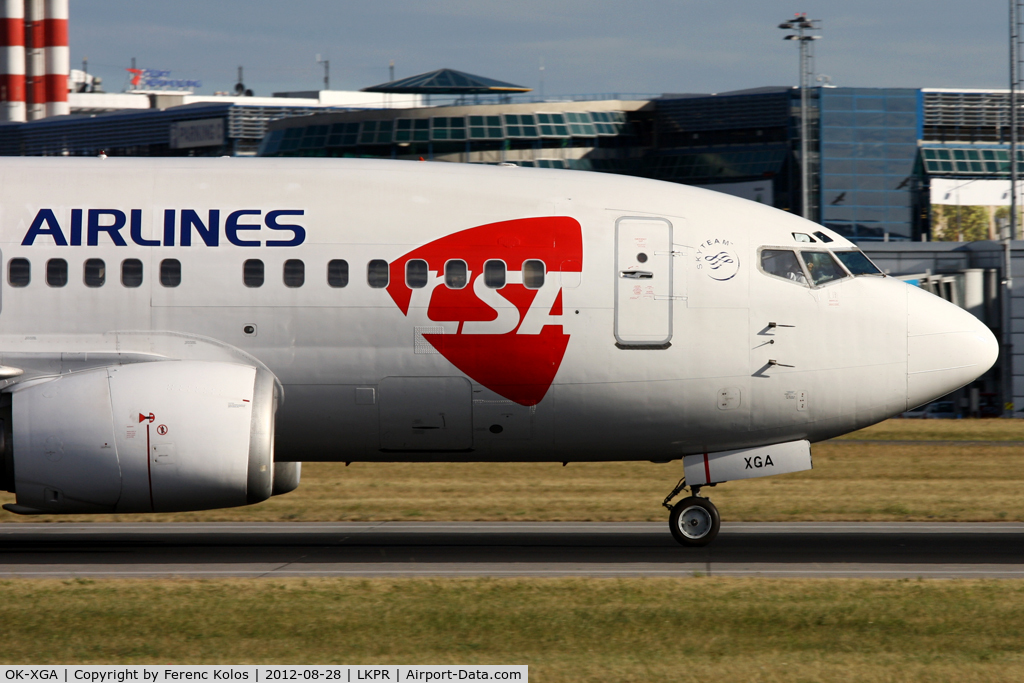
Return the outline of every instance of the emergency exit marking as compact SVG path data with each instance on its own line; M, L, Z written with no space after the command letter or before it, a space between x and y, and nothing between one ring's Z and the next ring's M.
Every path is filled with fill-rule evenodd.
M156 431L160 435L166 435L168 431L168 429L166 425L162 424L158 426Z

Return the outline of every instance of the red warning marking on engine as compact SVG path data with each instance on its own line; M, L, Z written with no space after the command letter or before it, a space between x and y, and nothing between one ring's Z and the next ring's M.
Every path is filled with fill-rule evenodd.
M168 431L168 429L166 425L162 424L158 426L156 431L160 435L166 435Z
M151 423L155 421L155 417L152 412L147 415L140 413L138 419L139 423L141 423L148 420Z

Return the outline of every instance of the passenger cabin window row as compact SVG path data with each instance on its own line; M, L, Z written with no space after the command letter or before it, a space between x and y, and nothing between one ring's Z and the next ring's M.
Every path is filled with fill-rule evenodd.
M282 274L282 280L284 285L289 288L299 288L305 285L306 279L305 263L299 259L289 259L284 262ZM347 261L342 259L335 259L327 262L326 279L328 286L335 288L343 288L349 284L349 265ZM266 282L265 263L260 259L248 259L243 264L243 282L245 286L252 288L262 287ZM384 287L387 283L387 264L384 260L378 262L384 264ZM371 276L369 286L376 286ZM379 261L370 261L371 271L373 265Z
M463 289L468 283L469 273L466 261L459 259L451 259L444 264L444 284L451 289ZM491 260L485 261L483 269L483 280L486 287L493 289L500 289L506 285L507 273L507 265L503 260ZM428 284L429 270L427 262L421 259L414 259L406 262L406 285L413 289L423 288ZM530 289L538 289L543 286L545 277L545 266L543 261L532 259L523 262L521 271L524 286Z
M444 285L450 289L464 289L469 283L470 273L466 261L459 259L451 259L445 262L443 270ZM409 288L418 289L426 287L431 276L427 262L421 259L411 259L405 263L405 283ZM390 283L390 264L381 258L368 261L366 274L368 287L377 289L386 288ZM522 283L528 289L540 289L544 284L546 271L544 261L532 259L522 263ZM488 288L499 289L506 285L506 263L499 260L487 260L483 268L484 283ZM249 259L243 263L243 282L247 287L257 288L265 284L265 265L261 259ZM336 259L329 262L327 268L327 282L330 287L341 288L349 285L349 264L346 260ZM305 282L305 267L302 260L291 259L284 262L283 281L286 287L295 288L303 286Z
M69 281L69 271L68 262L62 258L53 258L46 261L44 277L46 284L51 287L58 288L66 286ZM83 261L83 283L88 287L95 288L103 286L106 282L107 276L106 265L104 259L93 258ZM13 287L25 287L31 283L31 264L27 258L12 258L8 264L8 283ZM137 288L143 284L143 263L140 259L131 258L121 261L120 276L121 284L127 288ZM160 263L160 283L167 287L177 287L181 280L181 265L177 259L165 259Z
M443 278L446 288L458 290L465 288L470 283L470 272L465 260L451 259L444 263ZM530 258L521 264L522 284L529 289L538 289L544 286L546 271L544 261ZM414 289L426 287L431 276L427 262L421 259L413 259L406 262L405 273L405 285ZM504 261L492 259L483 264L483 284L490 289L501 289L507 285L507 265ZM129 258L120 263L120 282L126 288L139 288L144 282L144 267L141 259ZM45 264L45 283L51 287L60 288L69 283L69 264L64 258L51 258ZM90 258L83 262L83 283L90 288L102 287L108 278L104 259ZM8 261L8 283L13 287L27 287L31 281L31 264L28 259L19 257ZM241 279L247 288L260 288L266 283L266 267L261 259L244 260ZM282 281L287 288L301 288L306 282L306 265L301 259L288 259L283 264ZM390 264L384 259L373 259L367 263L367 285L372 288L386 288L390 281ZM349 263L341 258L328 261L326 273L327 285L333 288L343 288L349 285ZM159 282L164 287L173 288L182 283L182 265L179 259L161 260L159 268Z

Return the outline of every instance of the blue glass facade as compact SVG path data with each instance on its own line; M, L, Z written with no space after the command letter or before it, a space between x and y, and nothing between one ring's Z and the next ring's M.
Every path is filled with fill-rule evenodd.
M840 233L856 239L883 239L887 234L891 240L913 239L915 187L914 169L923 123L923 101L920 89L822 88L820 92L820 134L821 222Z
M857 240L887 239L898 240L915 239L924 227L918 206L922 178L915 171L924 119L922 90L914 89L849 88L819 87L808 93L809 217ZM798 213L801 207L799 90L792 88L766 88L753 91L659 99L657 149L648 157L647 173L653 177L678 182L707 185L770 178L773 182L773 206ZM741 153L756 152L772 160L771 167L747 167L735 162Z
M747 196L751 185L771 187L762 200L782 210L802 212L800 90L790 87L768 87L719 94L667 95L631 111L549 111L556 105L539 103L513 112L491 106L485 113L470 106L439 109L349 112L273 125L261 151L266 155L324 155L411 156L450 155L446 159L492 164L514 154L516 163L554 168L572 168L641 175L667 181L711 187ZM933 177L1004 177L1008 158L1005 148L1006 93L904 88L863 88L819 87L808 92L808 217L856 240L916 240L931 237L930 184ZM597 117L617 117L617 128ZM377 119L397 118L384 129ZM396 148L404 140L413 147Z
M798 193L800 185L793 160L794 133L794 89L787 87L769 87L716 95L666 96L656 101L656 142L644 160L641 174L661 180L712 187L716 184L771 180L772 195L764 200L777 208L789 211L800 204Z

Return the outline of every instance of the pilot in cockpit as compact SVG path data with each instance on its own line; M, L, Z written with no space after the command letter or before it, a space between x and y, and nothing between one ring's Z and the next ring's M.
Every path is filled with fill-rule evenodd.
M764 249L761 254L762 268L766 273L788 279L802 285L807 285L807 280L795 253L789 250Z

